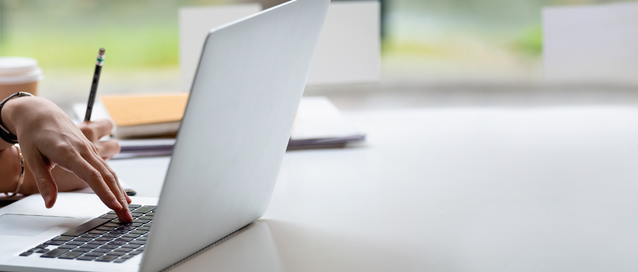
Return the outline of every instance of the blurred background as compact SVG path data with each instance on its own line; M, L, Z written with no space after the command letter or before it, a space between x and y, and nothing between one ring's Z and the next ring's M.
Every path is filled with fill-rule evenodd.
M381 82L335 86L315 86L307 88L306 95L327 95L341 110L354 110L440 106L528 105L548 104L637 103L632 86L562 85L545 84L542 79L542 38L541 11L543 7L577 5L616 1L568 0L386 0L382 2L382 61ZM0 56L23 56L36 58L45 72L40 85L40 94L62 105L85 101L89 91L96 52L99 47L107 47L106 62L100 84L100 94L120 93L181 92L179 85L180 74L178 64L178 8L184 6L198 6L232 4L242 2L260 2L265 8L285 1L271 0L254 1L248 0L140 0L136 1L114 0L0 0Z

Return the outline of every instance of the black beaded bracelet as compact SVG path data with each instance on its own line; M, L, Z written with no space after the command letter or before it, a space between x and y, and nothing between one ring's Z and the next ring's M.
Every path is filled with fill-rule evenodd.
M27 92L18 92L11 95L6 98L1 102L0 103L0 138L6 142L13 144L14 144L18 143L17 136L13 134L6 128L2 122L1 115L2 109L5 104L5 103L14 98L18 97L33 96L33 95Z

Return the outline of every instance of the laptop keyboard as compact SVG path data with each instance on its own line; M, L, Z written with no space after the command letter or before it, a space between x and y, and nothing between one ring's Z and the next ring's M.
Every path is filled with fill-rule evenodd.
M136 204L129 204L129 208L134 219L132 223L122 223L113 211L91 220L52 239L22 253L18 256L28 257L38 256L42 258L54 258L72 260L106 262L122 263L129 259L141 254L144 250L156 206L144 206Z

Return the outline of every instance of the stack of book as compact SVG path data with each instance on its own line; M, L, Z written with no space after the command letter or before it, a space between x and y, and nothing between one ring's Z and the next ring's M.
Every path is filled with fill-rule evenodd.
M114 159L150 156L162 156L171 154L175 143L175 137L188 100L188 94L166 94L162 95L129 95L107 96L101 97L101 103L96 103L93 112L93 119L108 118L114 121L115 125L113 136L119 140L122 150ZM331 101L325 97L304 97L301 102L291 137L288 146L288 150L344 147L350 143L365 141L365 135L352 126ZM83 116L86 104L76 104L73 109L78 116Z

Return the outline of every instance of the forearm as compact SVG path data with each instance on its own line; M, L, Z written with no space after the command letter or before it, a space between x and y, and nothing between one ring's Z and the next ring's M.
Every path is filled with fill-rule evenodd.
M0 192L13 193L17 187L20 173L19 159L16 148L8 148L0 151L0 174ZM85 188L89 186L72 173L56 166L52 170L51 172L58 185L58 191L66 192ZM23 185L19 193L27 195L39 193L34 177L30 171L27 164L25 164L25 175Z
M0 192L14 192L17 187L20 172L19 159L17 151L14 147L11 147L0 150Z

